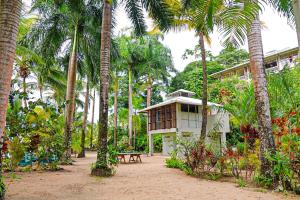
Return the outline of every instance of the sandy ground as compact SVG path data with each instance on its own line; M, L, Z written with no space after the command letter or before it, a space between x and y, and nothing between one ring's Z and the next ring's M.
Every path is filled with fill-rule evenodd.
M95 161L95 153L87 153L87 158L81 159L76 159L74 166L64 166L65 170L57 172L36 172L17 174L18 179L10 180L6 180L8 185L7 200L170 200L260 200L273 200L287 199L289 200L300 199L300 196L286 195L273 192L259 192L249 188L237 188L234 183L217 182L209 181L191 177L185 175L177 169L169 169L164 166L164 161L165 157L158 156L152 157L142 157L143 164L123 164L119 165L115 176L110 178L97 178L89 176L91 163Z

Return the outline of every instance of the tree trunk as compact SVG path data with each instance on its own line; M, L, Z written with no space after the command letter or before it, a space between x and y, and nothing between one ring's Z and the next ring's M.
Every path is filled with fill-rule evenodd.
M134 127L133 132L133 146L136 151L136 127Z
M256 105L256 110L258 122L258 128L260 139L260 151L261 169L261 173L267 177L271 177L272 169L271 163L266 159L265 154L267 152L274 153L275 149L274 139L272 133L272 127L270 111L269 99L267 87L266 73L265 71L263 57L263 50L261 34L261 27L258 15L257 19L253 21L250 30L248 34L248 42L250 57L250 67L253 79L254 88Z
M92 175L101 176L111 175L109 171L107 160L108 147L107 144L108 119L108 101L109 79L110 58L111 46L111 31L112 9L110 0L104 0L103 11L102 23L101 38L101 61L100 78L101 82L100 89L100 99L99 128L99 132L97 158L96 166L92 171Z
M148 81L147 92L147 107L151 106L152 91L152 81L150 77L148 77Z
M85 157L85 140L86 134L87 118L89 106L89 82L87 79L86 90L85 101L84 110L83 121L82 128L81 145L81 151L78 155L78 158L82 158Z
M147 107L150 107L151 106L152 92L152 81L149 75L148 79L147 94ZM147 121L146 119L147 126L146 124L147 128L147 143L149 147L149 135L148 137L149 131L149 114L147 114Z
M118 122L118 101L119 87L118 78L116 74L115 86L114 89L114 96L115 94L114 99L114 147L117 148L117 142L118 138L117 138Z
M203 33L200 33L199 36L199 43L201 51L202 63L203 76L203 80L202 103L202 124L201 129L200 142L203 143L205 142L207 126L207 120L208 116L207 115L208 111L207 103L208 99L207 88L207 72L206 57L206 53L204 41L204 37Z
M43 87L40 85L38 86L40 95L40 99L43 100Z
M132 146L132 119L133 113L132 96L132 68L133 67L129 66L128 71L129 84L128 85L129 89L128 87L128 111L129 115L128 122L128 130L129 142L129 146Z
M300 58L300 0L293 0L293 11L295 19L296 30L298 43L298 47L299 51L298 50L298 55Z
M95 99L96 91L94 88L93 101L92 116L92 125L91 130L90 145L90 149L94 148L93 147L93 142L94 128L94 122L95 108Z
M0 73L1 71L0 78L0 157L2 157L2 153L1 151L3 144L3 138L6 121L6 115L8 103L8 99L10 92L11 86L11 82L13 67L15 56L16 44L16 40L18 32L19 21L22 3L22 0L0 0ZM2 185L2 158L0 161L0 180ZM5 191L1 191L0 196L0 200L4 199Z
M23 81L23 95L24 95L23 99L24 103L24 107L28 107L27 100L27 89L26 80L26 76L24 76L23 79L22 83Z
M66 101L65 122L65 130L64 147L65 149L63 161L65 164L69 164L71 161L71 147L72 129L72 125L74 116L75 102L75 95L76 97L75 90L76 79L77 65L77 51L78 41L77 28L76 26L74 33L73 43L72 50L70 57L68 69L67 90L66 97Z

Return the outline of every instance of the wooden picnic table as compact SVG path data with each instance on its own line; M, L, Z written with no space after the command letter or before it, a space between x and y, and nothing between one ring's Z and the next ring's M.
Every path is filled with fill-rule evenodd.
M125 164L126 162L125 156L129 155L129 163L132 162L138 162L142 163L141 156L140 158L141 154L142 153L119 153L118 156L119 161L122 162L122 159Z

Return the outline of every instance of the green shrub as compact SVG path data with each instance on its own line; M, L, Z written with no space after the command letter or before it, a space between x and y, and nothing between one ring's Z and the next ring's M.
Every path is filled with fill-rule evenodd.
M278 188L280 190L287 190L288 188L290 189L292 181L292 172L290 164L290 160L288 156L281 152L277 151L276 152L275 154L267 154L267 159L271 162L273 163L272 170L273 174L277 177L279 178L279 184L280 184Z
M223 176L221 174L213 173L209 173L205 175L205 178L211 180L215 181L221 178Z
M236 180L238 185L238 187L246 187L247 185L246 181L244 179L240 178Z
M253 179L253 180L257 186L267 188L271 188L273 183L273 182L272 178L269 178L259 174L259 175L254 176Z
M173 157L169 159L166 159L166 166L169 168L173 168L182 169L183 167L184 164L185 166L184 162L179 159Z
M176 152L173 152L170 159L166 159L166 166L169 168L174 168L179 169L185 173L187 175L194 175L194 174L193 170L189 167L188 167L186 163L185 163L180 159L176 157Z
M243 155L244 153L244 147L245 149L244 145L245 147L244 143L240 142L238 142L236 146L237 150L239 155Z
M11 162L10 167L12 171L17 167L19 163L23 158L25 154L24 149L24 147L20 141L19 138L15 137L8 145L9 153L11 156Z

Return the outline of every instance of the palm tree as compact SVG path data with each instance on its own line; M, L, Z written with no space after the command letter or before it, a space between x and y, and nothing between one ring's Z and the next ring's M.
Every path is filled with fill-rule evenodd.
M109 78L109 74L111 46L111 32L112 12L112 8L111 1L107 0L104 0L103 5L102 27L101 32L101 54L100 83L100 98L99 129L98 144L97 159L96 166L92 170L92 175L101 176L107 174L108 167L107 160L107 151L108 153L107 144L108 118L108 100Z
M147 47L146 43L144 42L144 38L139 38L132 34L132 36L123 36L119 38L120 60L121 58L123 66L128 66L127 68L128 80L128 130L129 142L129 146L132 146L133 130L133 83L133 79L136 78L138 73L142 71L142 65L144 65L147 61L145 55L145 54Z
M28 17L30 18L24 18L20 19L19 30L17 41L16 53L15 64L16 64L18 68L19 76L22 80L23 94L23 102L25 107L27 107L27 85L26 80L30 74L31 70L37 66L40 66L44 64L44 63L41 57L34 52L29 49L23 41L26 36L35 22L37 18L33 17Z
M186 28L195 30L196 34L199 38L199 44L201 52L201 59L203 70L203 75L202 80L203 80L202 103L202 125L200 139L200 143L204 142L206 136L207 122L207 70L205 40L210 41L209 34L213 32L217 26L223 34L224 42L225 45L233 44L236 45L243 43L246 36L246 32L247 28L257 12L256 5L248 3L242 8L235 6L234 1L229 4L223 0L213 0L209 1L203 0L185 0L181 1L175 0L170 1L170 6L174 13L175 17L173 21L173 28L178 29Z
M132 102L133 94L132 85L133 85L132 81L133 77L132 73L132 65L129 65L128 70L128 108L129 118L128 122L129 142L129 146L132 146L132 138L133 126L132 122L133 118L133 106Z
M256 19L252 21L252 24L248 34L248 42L250 58L250 68L252 75L254 87L254 91L256 107L256 111L258 122L258 128L260 139L260 149L261 171L262 175L269 177L272 177L272 167L271 163L267 160L266 156L266 152L274 153L275 149L275 145L273 136L272 131L272 126L270 108L269 97L267 87L266 72L264 66L264 61L262 41L261 32L261 25L259 20L259 16L257 15Z
M93 101L92 114L91 129L90 145L90 149L94 148L93 147L93 142L94 128L94 124L95 108L95 101L96 103L95 99L96 95L96 91L94 88L93 97Z
M81 151L78 155L78 156L76 157L81 158L85 157L85 140L87 124L87 118L89 106L89 82L87 78L86 87L85 100L84 107L83 118L82 127L81 144Z
M151 36L146 36L144 37L147 42L146 52L146 56L145 58L146 62L144 67L145 71L146 77L145 75L146 80L142 81L146 83L147 91L147 98L146 103L147 101L147 107L151 106L152 93L152 89L154 82L159 82L161 86L163 82L163 86L168 84L168 79L171 75L169 74L176 71L172 62L172 57L170 49L167 48L160 43L157 37L158 36L153 36L149 35Z
M117 143L118 135L117 130L118 132L118 103L119 87L119 77L118 72L116 69L114 73L112 76L112 81L114 96L114 147L117 148Z
M5 127L7 106L8 106L8 97L10 92L13 67L13 63L15 58L16 43L17 39L19 22L21 10L22 2L21 0L0 0L0 39L1 37L0 44L0 69L1 73L0 80L0 138L1 136L0 144L1 148L3 144L3 136ZM2 183L2 153L0 150L0 177ZM5 189L1 186L0 193L0 199L4 199L5 193Z
M93 28L91 33L87 27L95 24L99 25L99 23L94 23L96 18L99 22L99 8L98 3L92 0L88 1L80 0L68 0L63 2L59 1L49 2L48 0L46 3L42 0L35 0L33 4L33 11L37 10L40 13L42 13L42 17L39 21L38 25L33 29L33 36L31 40L35 41L41 52L43 54L53 58L64 52L61 52L61 48L68 42L69 46L69 57L67 81L67 89L65 98L66 102L65 115L65 137L64 142L65 150L63 159L65 163L70 163L71 159L71 148L72 126L75 107L75 88L77 68L79 56L82 52L80 45L83 41L90 40L91 35L96 36Z
M92 171L92 175L99 175L97 176L105 175L108 169L107 156L108 149L107 148L107 140L108 118L108 100L109 78L109 74L111 46L112 10L112 3L117 1L105 0L103 2L103 15L102 19L101 42L101 67L100 71L101 75L100 82L101 80L100 95L100 115L99 144L99 148L97 154L97 161L95 167ZM141 33L145 32L145 24L143 16L143 12L142 8L145 8L149 13L151 17L155 19L162 29L166 28L170 22L170 13L164 0L126 0L122 1L125 5L125 9L133 23L137 33Z

